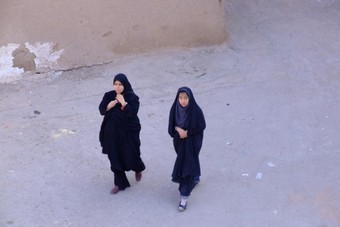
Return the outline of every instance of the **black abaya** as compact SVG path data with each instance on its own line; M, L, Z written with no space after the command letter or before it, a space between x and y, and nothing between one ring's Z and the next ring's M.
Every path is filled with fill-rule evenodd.
M184 87L179 89L177 93L176 98L171 108L169 116L169 122L168 133L173 139L174 148L177 155L172 174L172 181L179 183L185 178L189 177L192 179L201 175L201 172L199 160L199 154L202 146L203 138L203 132L206 126L204 116L201 108L197 105L192 92L188 87ZM178 99L179 93L184 91L187 92L189 97L188 111L186 119L183 129L188 131L187 132L188 137L184 139L181 139L178 133L175 129L176 125L176 108L178 108Z
M127 104L122 110L121 104L117 104L111 109L107 111L107 105L112 101L116 99L116 94L115 90L105 93L103 98L99 106L99 111L104 117L101 127L99 137L102 148L102 153L107 154L110 161L112 171L115 172L127 171L132 170L136 172L141 172L146 168L140 156L140 133L141 127L139 119L137 115L139 108L139 98L133 91L125 75L118 78L119 80L124 86L123 96ZM119 187L123 189L129 185L125 183Z

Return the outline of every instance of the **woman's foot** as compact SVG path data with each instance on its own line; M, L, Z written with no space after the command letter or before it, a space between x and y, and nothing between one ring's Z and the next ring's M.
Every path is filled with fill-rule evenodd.
M110 194L116 194L121 190L118 188L119 187L115 185L111 191L110 190Z
M142 177L142 172L135 172L135 178L138 183L141 179Z
M187 200L185 199L181 199L181 201L180 201L178 209L181 211L185 211L187 206Z

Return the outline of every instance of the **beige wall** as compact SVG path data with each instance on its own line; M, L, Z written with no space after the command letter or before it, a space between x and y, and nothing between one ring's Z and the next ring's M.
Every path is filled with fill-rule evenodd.
M173 47L191 47L218 44L226 41L227 36L224 11L224 0L218 0L95 0L32 0L28 1L14 0L0 0L0 50L3 66L8 63L8 58L4 59L6 55L12 55L15 68L22 68L26 71L33 70L66 69L108 62L117 54L135 53L148 51L155 49Z

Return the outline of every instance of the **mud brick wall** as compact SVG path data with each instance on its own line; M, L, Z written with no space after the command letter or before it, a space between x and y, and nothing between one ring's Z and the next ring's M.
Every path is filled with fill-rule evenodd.
M194 47L219 44L225 42L227 38L224 4L224 0L99 0L95 1L89 0L32 0L28 1L12 0L1 0L0 5L0 62L3 73L19 73L25 71L36 71L61 70L93 65L112 61L112 59L122 54L141 53L164 48Z

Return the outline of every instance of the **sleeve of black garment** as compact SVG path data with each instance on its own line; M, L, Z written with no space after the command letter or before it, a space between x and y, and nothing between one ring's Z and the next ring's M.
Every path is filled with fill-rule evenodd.
M187 135L190 136L197 134L202 133L206 127L205 119L203 113L201 109L197 109L197 111L195 115L194 115L195 117L194 122L195 120L195 124L191 124L193 125L187 130Z
M124 111L125 115L129 118L132 118L136 116L138 113L140 103L138 99L135 100L130 102L128 102L128 104L124 107Z
M105 115L106 113L107 106L111 100L110 101L109 94L107 93L105 93L101 102L99 106L99 111L101 115Z
M177 131L175 129L175 125L174 120L175 122L174 113L174 106L172 106L169 114L169 118L168 131L169 135L174 138L176 134Z

